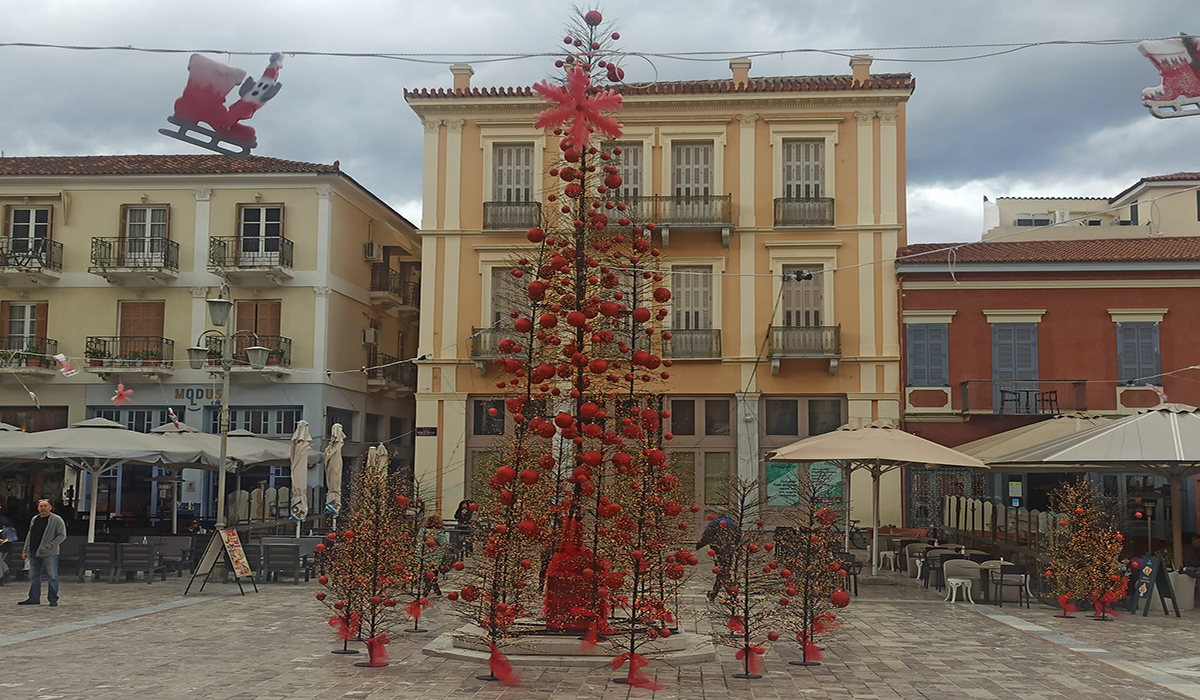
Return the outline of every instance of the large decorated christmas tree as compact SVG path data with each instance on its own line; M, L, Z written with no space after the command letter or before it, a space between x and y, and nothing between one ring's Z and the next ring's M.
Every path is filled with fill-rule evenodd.
M1094 616L1106 620L1115 603L1125 598L1129 580L1124 576L1121 558L1124 536L1117 530L1111 502L1100 494L1092 483L1086 479L1062 484L1050 494L1051 511L1058 518L1044 546L1043 560L1048 562L1043 575L1050 589L1058 598L1062 617L1074 611L1076 602L1084 602L1094 608Z

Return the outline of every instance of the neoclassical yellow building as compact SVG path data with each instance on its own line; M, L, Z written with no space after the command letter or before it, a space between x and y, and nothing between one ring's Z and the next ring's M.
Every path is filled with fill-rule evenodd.
M692 478L695 497L708 507L719 508L720 486L733 474L766 477L769 490L786 469L763 460L770 450L857 419L899 419L901 413L896 278L890 259L905 240L905 107L916 85L909 74L870 74L870 56L852 58L852 75L751 77L748 58L730 61L731 76L708 80L657 83L624 88L620 197L639 213L633 219L656 221L667 266L682 274L672 275L670 421L672 461ZM558 141L531 127L543 104L528 88L473 88L470 65L452 65L453 89L405 91L425 130L422 242L422 311L417 388L416 476L449 514L460 499L470 496L472 466L487 456L506 429L503 409L495 418L496 344L507 328L503 289L513 259L529 246L524 231L539 222L542 197L558 185L547 173L554 164ZM902 508L898 474L884 483L883 523L900 525ZM867 477L855 477L855 495L869 494Z

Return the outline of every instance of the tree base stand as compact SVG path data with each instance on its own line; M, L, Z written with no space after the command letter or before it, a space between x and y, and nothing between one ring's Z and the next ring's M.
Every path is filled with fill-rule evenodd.
M1060 619L1076 619L1076 616L1072 615L1064 615L1056 614L1052 616L1052 617Z
M477 675L475 679L482 681L497 681L500 679L493 674L489 673L488 675Z
M342 649L340 650L333 650L329 653L342 655L347 654L356 654L360 653L359 650Z
M821 662L814 661L794 660L789 660L787 663L794 666L818 666L822 665Z
M357 667L368 668L380 668L385 667L389 665L388 663L373 664L369 662L357 662L353 665Z
M731 675L733 678L744 679L759 679L763 677L761 674L736 673Z
M615 684L628 684L628 679L619 677L611 679L611 682Z
M407 628L402 630L403 632L408 633L425 633L429 630L422 628Z

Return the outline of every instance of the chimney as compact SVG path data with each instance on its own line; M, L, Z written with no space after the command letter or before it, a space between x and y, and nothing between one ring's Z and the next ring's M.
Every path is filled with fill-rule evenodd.
M850 58L849 64L852 70L852 76L855 81L859 83L865 83L869 81L870 77L870 67L873 61L872 56L865 54L856 54Z
M470 64L460 63L450 65L450 70L454 77L453 87L455 91L461 91L466 92L470 90L470 84L471 78L474 74L474 71Z
M734 84L744 84L748 82L748 74L752 61L748 58L737 58L729 60L729 66L732 72L733 80Z

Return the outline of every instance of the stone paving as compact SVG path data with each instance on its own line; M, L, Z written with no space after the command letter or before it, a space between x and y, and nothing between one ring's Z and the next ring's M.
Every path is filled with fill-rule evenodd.
M333 656L334 640L321 609L312 598L315 585L269 585L242 598L232 584L208 586L202 596L181 597L187 579L113 585L64 581L60 606L16 607L27 588L19 583L0 588L0 699L42 700L154 698L231 700L443 698L498 700L533 698L686 698L693 700L824 698L882 700L988 698L1108 699L1200 697L1200 674L1188 677L1186 660L1199 654L1195 640L1200 613L1189 611L1182 620L1125 616L1114 623L1053 619L1049 607L1024 610L943 603L940 596L916 587L912 581L891 574L880 583L864 584L847 610L845 628L826 644L825 663L807 669L783 663L796 655L794 645L778 644L766 654L766 677L748 682L730 677L740 669L730 649L721 647L719 661L674 669L655 662L649 667L665 688L654 693L609 683L615 674L607 668L520 668L522 686L513 689L475 679L485 665L425 656L419 649L434 635L458 626L456 618L436 610L422 620L430 635L395 634L388 668L364 669L352 666L364 656ZM1052 629L1049 636L1020 627ZM1176 663L1176 669L1151 666L1162 662Z

